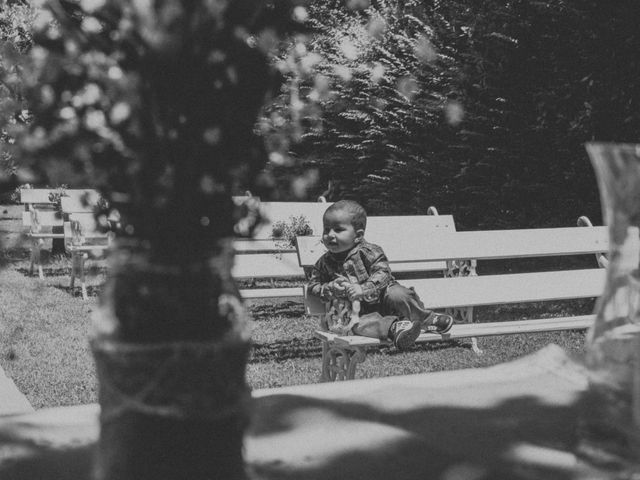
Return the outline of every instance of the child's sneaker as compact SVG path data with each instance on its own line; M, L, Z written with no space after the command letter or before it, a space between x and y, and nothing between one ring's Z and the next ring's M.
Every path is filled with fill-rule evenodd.
M398 320L391 326L391 334L394 345L400 350L404 350L409 348L414 345L415 342L421 332L421 321L412 322L408 320Z
M447 314L433 313L424 321L423 329L428 333L432 333L443 334L448 332L451 328L453 324L453 317Z

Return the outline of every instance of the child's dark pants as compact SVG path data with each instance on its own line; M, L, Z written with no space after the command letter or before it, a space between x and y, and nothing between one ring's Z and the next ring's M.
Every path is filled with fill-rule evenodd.
M426 308L413 289L404 286L396 283L389 286L383 294L380 304L372 304L362 303L362 310L359 323L352 328L354 334L382 340L387 340L389 337L389 329L394 322L399 319L407 319L413 322L417 321L421 322L429 316L432 312Z

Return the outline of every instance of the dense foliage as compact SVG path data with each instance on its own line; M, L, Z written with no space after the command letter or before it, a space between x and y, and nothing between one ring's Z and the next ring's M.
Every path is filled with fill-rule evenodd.
M73 1L51 0L34 23L33 45L20 82L34 116L20 142L22 161L42 184L98 187L123 217L124 235L145 239L163 239L169 252L188 239L199 239L202 248L211 248L213 237L233 234L231 193L260 187L253 183L268 159L261 139L252 130L262 103L279 81L264 61L282 33L300 27L293 2L173 2L141 2L93 0Z
M16 141L11 131L15 125L24 124L29 118L28 108L22 93L20 77L20 59L30 48L32 44L31 28L36 16L36 10L27 1L13 0L0 0L0 80L0 127L0 194L3 186L10 185L20 171L18 162L8 147Z
M322 99L323 123L306 134L303 144L292 151L305 165L317 168L323 181L332 180L333 196L359 199L374 213L424 213L429 205L436 205L441 212L454 214L460 228L568 225L583 213L599 218L597 187L583 145L587 140L638 141L640 114L636 104L640 86L637 26L640 12L632 0L619 1L606 8L594 0L515 1L511 2L383 0L367 2L316 2L311 15L319 32L311 48L324 56L317 68L325 74L328 86Z
M582 144L589 140L637 141L640 120L637 105L640 83L636 55L640 42L636 27L640 14L633 0L618 0L605 8L595 0L514 1L510 2L363 0L346 1L313 1L309 19L318 33L307 51L301 52L296 41L280 63L291 75L278 104L269 111L266 137L272 160L269 170L282 165L279 199L308 194L308 184L317 180L316 195L331 181L333 198L344 197L359 199L374 213L423 213L430 204L456 216L459 227L474 228L513 226L567 225L582 213L598 218L599 210L595 181ZM4 0L0 11L1 63L5 82L0 88L2 115L10 123L21 123L28 117L15 75L6 74L16 67L15 58L32 44L28 27L35 15L26 2ZM131 124L137 101L102 105L112 112L104 117L122 126ZM3 172L16 173L17 164L5 147L2 151ZM101 152L92 152L93 159L121 157L111 144ZM86 137L96 144L110 143L94 132ZM62 176L67 183L79 170L64 168ZM265 34L260 43L271 49L275 40ZM5 127L0 144L14 141ZM77 158L86 157L86 146L76 148ZM86 106L93 122L99 120L91 105ZM291 183L291 164L300 177ZM41 17L35 25L42 29L48 23ZM79 55L81 63L98 57ZM292 144L291 139L304 139L301 145ZM68 10L76 2L61 2ZM122 93L110 88L107 96ZM111 83L124 84L129 76ZM91 28L92 21L77 26Z

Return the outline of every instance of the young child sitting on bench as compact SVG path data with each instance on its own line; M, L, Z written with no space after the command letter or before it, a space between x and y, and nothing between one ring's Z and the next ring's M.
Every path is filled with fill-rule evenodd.
M331 205L324 213L322 241L328 251L318 260L313 268L307 287L308 292L326 302L331 302L333 313L339 316L348 315L346 332L324 325L333 332L344 334L352 334L392 341L398 349L406 349L412 346L422 330L435 333L445 333L451 329L453 322L451 315L437 314L425 308L415 291L399 284L392 275L386 256L381 247L367 242L364 237L367 219L365 209L355 201L341 200ZM351 312L347 300L354 305Z

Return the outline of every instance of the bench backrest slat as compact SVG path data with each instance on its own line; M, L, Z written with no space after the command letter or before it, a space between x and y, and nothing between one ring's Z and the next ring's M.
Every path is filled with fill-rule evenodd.
M457 306L474 306L513 303L521 303L579 298L590 298L600 296L604 289L606 269L583 269L558 271L460 277L432 279L402 280L406 286L413 286L427 308L434 309Z
M412 255L420 257L420 252L432 258L445 260L466 258L485 259L519 258L587 254L606 252L608 248L608 231L606 227L568 227L566 228L552 228L458 232L453 235L431 236L421 243L413 242L414 251ZM404 260L405 250L399 250L390 245L399 260Z
M91 198L97 196L98 194L94 189L66 189L62 190L53 188L45 189L35 188L37 189L25 188L20 190L20 202L26 204L37 204L42 205L49 204L53 204L50 198L51 193L52 194L64 193L61 198L72 198L79 199L88 192Z
M254 278L300 276L304 276L304 271L299 262L294 248L287 245L285 241L266 238L256 239L238 239L233 243L237 253L235 260L235 265L232 273L235 278ZM434 230L455 231L453 219L451 215L433 216L428 214L418 216L378 217L369 217L367 230L373 237L386 241L397 240L398 230L402 228L403 235L411 235L421 238L432 233ZM398 264L394 270L398 272L405 272L443 270L446 266L445 262L413 262L404 264ZM306 203L305 206L313 205L314 209L320 205L319 222L321 227L322 214L329 204L325 203ZM274 203L275 208L271 211L292 211L290 207L284 208L282 203ZM302 238L316 238L320 237L298 237ZM319 244L320 248L324 249L323 245Z
M608 232L606 227L571 227L561 228L479 231L435 233L420 238L405 234L401 229L397 235L403 237L390 242L380 243L391 262L422 262L428 260L489 259L518 258L602 253L608 251ZM312 265L324 249L319 243L319 237L299 237L299 244L301 265L306 266ZM632 232L631 236L636 239L638 247L636 251L640 251L640 241L637 234Z
M257 254L237 255L234 260L234 265L232 269L232 276L235 278L256 278L297 277L305 275L303 270L299 265L296 253L285 253L279 254L267 253L265 254Z
M248 254L284 252L295 253L296 249L285 240L283 239L239 239L235 238L233 243L236 254Z
M262 224L257 227L253 234L253 239L271 239L273 234L273 225L277 222L283 221L289 223L292 217L297 217L304 216L308 222L314 234L321 234L322 230L322 216L331 203L321 202L260 202L260 212L263 217Z
M61 206L62 210L65 214L74 213L85 213L83 212L92 213L94 206L99 202L100 195L97 191L89 189L81 190L67 191L65 196L61 197Z
M448 234L455 232L455 224L452 215L421 215L417 216L373 216L368 218L365 238L370 242L382 246L391 262L414 262L419 261L424 262L438 259L425 258L416 261L415 250L415 245L421 245L434 235L439 233ZM300 266L312 266L326 250L321 241L321 236L297 237ZM438 262L425 270L437 270L442 269L442 262ZM389 254L389 248L393 253Z
M53 189L20 189L20 202L24 204L54 204L50 199L50 194L56 190Z

